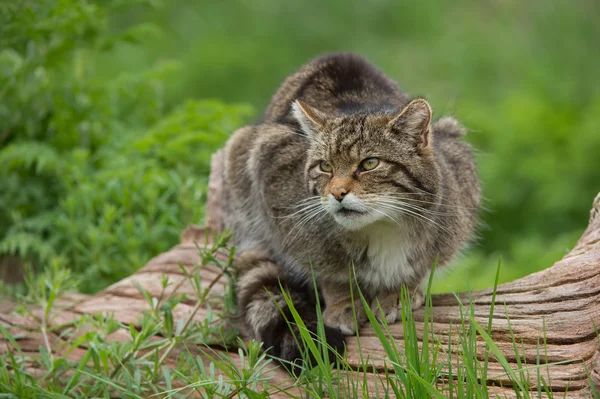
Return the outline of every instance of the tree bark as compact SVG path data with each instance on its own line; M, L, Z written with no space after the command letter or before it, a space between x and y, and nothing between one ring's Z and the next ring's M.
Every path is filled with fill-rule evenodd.
M562 259L547 269L498 287L492 317L491 337L514 370L541 363L540 374L545 385L561 397L576 398L592 398L592 390L600 387L600 348L597 329L600 324L600 193L594 201L588 226L573 250ZM141 313L149 310L148 304L136 287L136 283L157 298L161 293L161 276L168 275L179 292L192 292L192 285L185 279L179 264L190 270L200 260L196 244L203 245L207 237L207 231L218 232L222 229L222 206L225 199L221 192L223 156L219 151L213 158L207 207L207 228L191 227L183 231L181 244L151 260L135 274L92 296L78 295L65 299L54 313L50 323L56 326L74 320L83 314L112 313L121 323L138 325ZM439 340L442 349L453 343L451 358L453 367L460 363L461 348L458 344L461 325L461 301L463 313L472 302L474 319L486 329L491 311L493 289L487 289L470 293L432 295L433 319L430 331L435 341ZM371 326L360 330L360 345L363 355L368 355L372 366L365 380L370 392L374 394L376 385L385 386L385 381L379 377L387 370L393 373L382 346ZM24 353L37 354L44 340L39 330L39 320L13 315L4 308L0 314L0 323L14 334ZM490 393L510 398L517 397L507 374L497 359L490 354L487 380L481 382L488 385ZM347 359L354 370L361 370L361 356L357 337L349 337ZM270 373L275 385L290 385L294 382L284 370L276 369ZM389 327L391 334L400 349L405 345L402 325L397 323ZM413 312L417 323L417 338L422 342L425 322L424 309ZM175 309L174 320L190 314L195 303L182 302ZM206 266L200 270L207 285L218 276L219 270L214 267ZM536 389L538 377L536 368L524 372L532 390ZM484 359L485 341L477 336L477 351L479 360ZM170 367L175 367L178 353L174 350L165 363ZM219 279L212 289L219 293L225 290L225 279ZM76 360L84 355L86 348L68 354L69 359ZM208 312L202 307L194 316L194 320L202 321ZM113 339L127 339L126 331L116 331ZM0 353L12 345L0 338ZM56 334L50 334L49 340L52 345L62 339ZM229 355L236 363L241 362L235 351ZM448 386L452 381L440 380L440 385ZM357 380L363 381L363 371L355 371L361 376ZM515 342L520 357L515 357ZM279 392L272 397L286 397ZM226 259L227 254L222 253L220 259ZM212 304L214 310L220 304Z

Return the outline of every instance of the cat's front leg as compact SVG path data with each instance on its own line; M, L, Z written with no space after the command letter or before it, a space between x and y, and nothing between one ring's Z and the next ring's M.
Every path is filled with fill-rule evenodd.
M325 303L325 309L323 313L324 324L330 327L339 329L345 335L355 335L357 330L367 319L365 311L360 299L355 297L358 295L355 291L354 303L353 303L349 285L321 283L321 290Z
M398 291L393 291L393 292L377 296L371 303L371 308L374 314L379 317L386 320L387 323L393 323L401 318L401 310L402 306L401 299L401 293L399 289ZM409 289L411 297L411 305L413 310L420 308L424 303L425 299L422 291L420 287Z

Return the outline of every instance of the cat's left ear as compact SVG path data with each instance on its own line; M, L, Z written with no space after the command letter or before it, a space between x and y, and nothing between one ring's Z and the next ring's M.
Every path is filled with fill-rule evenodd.
M404 107L397 116L393 117L388 126L393 131L412 138L420 147L420 149L425 149L429 147L431 143L431 128L432 110L429 104L425 99L419 98L413 100Z
M295 100L292 104L292 113L294 117L299 123L306 134L315 134L322 130L326 120L326 114L300 100Z

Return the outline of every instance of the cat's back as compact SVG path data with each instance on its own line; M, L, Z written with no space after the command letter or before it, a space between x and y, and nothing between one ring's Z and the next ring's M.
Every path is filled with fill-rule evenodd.
M304 180L304 166L307 148L305 137L301 136L290 126L272 123L246 126L236 131L228 141L225 148L224 192L226 197L225 203L228 208L224 215L226 227L237 235L236 243L241 250L247 247L269 247L272 240L272 232L278 230L282 222L281 215L289 212L294 204L307 196Z
M441 171L444 177L444 184L448 186L446 195L451 196L453 201L459 201L462 206L469 210L464 213L471 223L475 222L476 213L474 210L479 208L481 200L481 190L472 146L462 138L468 132L454 117L443 117L434 124L434 146L437 154L436 158ZM469 226L469 230L474 227Z
M263 117L263 121L270 121L288 124L296 124L290 114L292 102L298 98L309 104L317 105L321 111L332 115L355 112L370 108L381 109L396 109L403 106L409 101L409 97L401 91L395 82L359 55L348 53L335 53L313 59L303 66L296 72L286 78L274 95Z

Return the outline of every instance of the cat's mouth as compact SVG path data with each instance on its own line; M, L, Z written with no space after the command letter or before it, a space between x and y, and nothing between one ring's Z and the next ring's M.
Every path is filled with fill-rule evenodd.
M347 208L342 208L337 211L337 213L340 215L348 217L354 217L359 216L365 214L365 212L363 212Z

